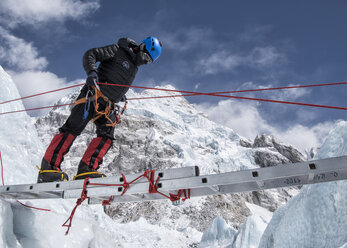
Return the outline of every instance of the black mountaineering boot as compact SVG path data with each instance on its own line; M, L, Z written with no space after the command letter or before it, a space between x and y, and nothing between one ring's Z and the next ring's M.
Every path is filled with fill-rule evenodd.
M54 182L67 181L69 180L67 174L61 171L56 170L55 168L47 169L43 170L38 167L39 171L37 182L38 183Z
M81 162L80 165L78 169L77 175L72 179L74 180L78 180L88 178L102 178L107 176L97 171L93 169L90 169L88 166L84 165L81 166Z

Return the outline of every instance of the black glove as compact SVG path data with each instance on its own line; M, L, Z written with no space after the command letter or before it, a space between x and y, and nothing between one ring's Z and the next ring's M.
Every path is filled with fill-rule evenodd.
M87 79L86 80L86 85L91 86L95 86L95 82L98 82L98 76L96 72L97 71L91 71L88 75Z
M127 100L127 98L125 94L120 100L120 102L126 102Z

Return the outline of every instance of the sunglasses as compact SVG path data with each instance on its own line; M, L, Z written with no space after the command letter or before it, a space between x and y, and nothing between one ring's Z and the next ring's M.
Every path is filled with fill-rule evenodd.
M143 52L143 58L142 56L143 59L146 63L147 64L154 62L153 61L151 57L147 52Z

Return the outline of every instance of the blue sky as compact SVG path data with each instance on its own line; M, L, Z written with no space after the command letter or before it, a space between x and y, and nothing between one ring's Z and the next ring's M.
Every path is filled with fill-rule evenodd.
M170 84L181 90L207 92L307 84L339 82L347 81L347 29L347 2L342 0L332 1L230 1L225 0L211 1L202 0L180 1L167 1L163 0L147 1L129 0L125 1L95 0L84 1L80 0L1 0L0 5L0 65L10 72L22 96L58 88L83 81L85 76L81 61L83 54L87 49L114 43L121 37L130 37L139 42L150 34L157 37L163 42L163 51L161 56L155 63L141 68L133 85L150 86ZM245 137L253 139L257 134L264 132L276 135L281 139L302 148L318 145L336 120L345 119L346 111L266 103L260 103L200 96L187 98L215 121L227 125ZM238 95L346 107L347 86L327 87ZM52 105L62 93L24 102L27 107Z

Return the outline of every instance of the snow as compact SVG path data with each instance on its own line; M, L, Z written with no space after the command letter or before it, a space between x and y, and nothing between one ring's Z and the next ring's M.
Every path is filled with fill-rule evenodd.
M164 127L167 133L164 138L163 142L174 150L179 154L180 164L184 162L184 166L197 165L205 164L201 169L201 174L220 172L224 172L246 168L254 168L254 160L250 153L247 153L246 149L237 145L241 137L232 130L228 128L222 128L210 120L190 104L182 97L175 98L151 99L144 101L131 101L131 108L127 108L127 115L132 116L145 116L154 119ZM165 94L156 91L144 91L139 94L130 89L127 94L128 98L151 97ZM174 90L172 86L168 85L159 87L167 89ZM173 93L165 92L166 95L177 95L177 93ZM201 156L202 152L205 156Z

